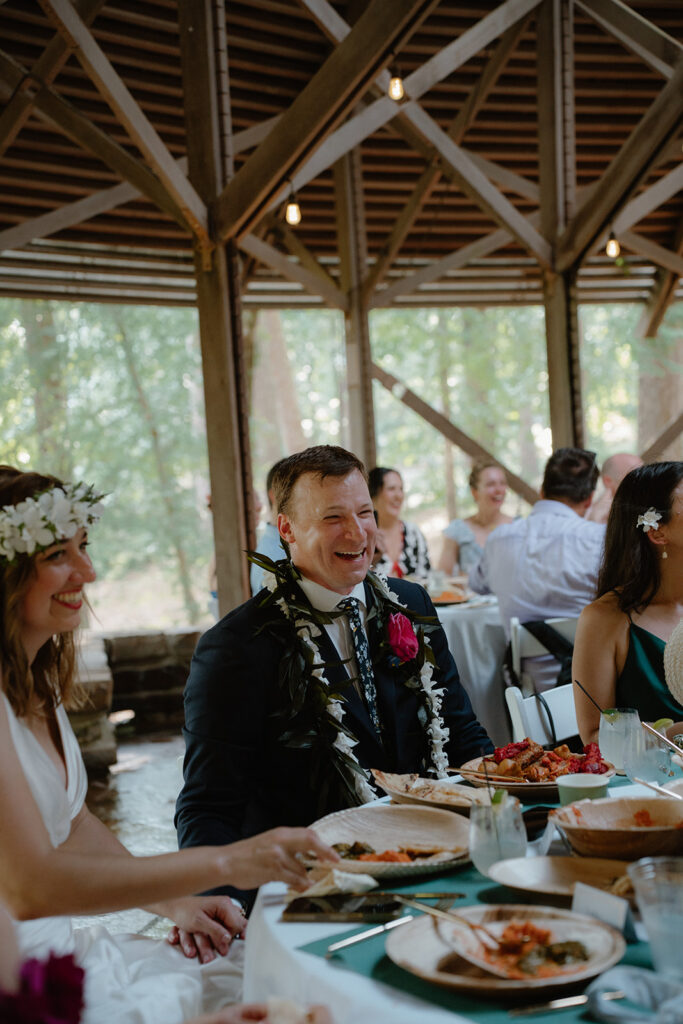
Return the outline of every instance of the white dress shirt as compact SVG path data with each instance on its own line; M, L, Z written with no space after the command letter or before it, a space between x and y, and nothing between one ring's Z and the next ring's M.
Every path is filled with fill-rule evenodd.
M588 521L563 502L551 500L540 500L534 506L529 516L498 527L488 537L481 560L469 575L469 586L478 593L494 593L498 599L500 612L508 640L511 618L516 617L522 622L559 617L575 617L594 598L605 533L605 525ZM544 689L557 670L557 661L545 659L525 659L524 670L529 672ZM533 662L538 662L540 671L535 671Z
M359 604L359 612L363 627L366 632L367 612L365 590L362 582L356 585L349 595L339 594L302 576L298 583L313 607L320 611L327 613L334 611L339 603L347 597L357 598ZM323 626L342 660L346 661L346 667L350 677L358 677L358 670L349 622L346 615L341 615L330 623Z

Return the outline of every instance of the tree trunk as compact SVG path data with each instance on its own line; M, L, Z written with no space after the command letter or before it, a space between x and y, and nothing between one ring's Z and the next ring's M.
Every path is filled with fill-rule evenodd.
M450 337L442 311L436 311L438 319L434 329L438 339L439 383L442 412L448 419L452 419L450 400L450 389L448 383L449 370L451 362ZM444 473L446 508L447 517L449 522L457 517L457 495L454 476L454 457L453 444L444 438Z
M306 448L307 442L301 424L301 418L293 375L286 348L279 311L269 309L261 316L267 339L265 349L267 356L264 368L267 374L270 393L269 397L271 408L274 404L281 434L287 454Z
M176 556L178 576L182 591L186 610L192 622L196 621L199 616L199 609L194 597L191 584L191 575L189 571L185 552L176 520L173 498L174 487L172 473L168 472L166 459L161 445L154 415L146 395L137 367L134 350L121 321L117 321L117 328L126 364L143 419L149 428L160 487L161 502L166 514L168 534L171 546Z
M41 458L40 471L52 474L66 481L70 480L72 475L72 459L68 441L67 418L68 403L64 375L64 370L67 363L65 345L58 340L50 302L20 301L21 319L25 332L27 359L32 383L35 415L35 431Z

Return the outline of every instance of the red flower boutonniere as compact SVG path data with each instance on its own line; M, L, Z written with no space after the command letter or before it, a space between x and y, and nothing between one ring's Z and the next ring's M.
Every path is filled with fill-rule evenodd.
M416 658L419 648L419 643L411 622L403 613L391 613L388 618L387 628L388 640L393 653L402 663Z

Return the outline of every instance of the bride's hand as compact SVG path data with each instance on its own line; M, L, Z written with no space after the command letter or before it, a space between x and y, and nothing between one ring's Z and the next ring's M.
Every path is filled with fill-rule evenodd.
M308 884L306 869L300 857L307 854L326 862L339 862L339 856L332 848L323 843L312 829L279 827L222 848L226 856L226 881L240 889L251 889L273 880L284 881L297 890L304 890Z
M244 937L247 924L246 919L238 907L225 895L188 897L168 902L156 909L175 922L167 937L168 942L174 945L179 945L185 956L189 958L199 957L200 962L205 963L212 961L217 954L226 956L235 937Z

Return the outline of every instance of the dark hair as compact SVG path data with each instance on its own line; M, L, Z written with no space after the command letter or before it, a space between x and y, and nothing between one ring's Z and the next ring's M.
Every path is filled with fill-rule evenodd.
M367 473L361 460L350 452L338 446L320 445L308 448L283 459L276 466L272 481L276 510L280 513L288 513L292 491L297 481L303 474L310 473L316 475L322 480L328 476L343 477L355 470L359 471L367 482Z
M270 497L270 493L273 488L273 483L275 476L279 471L281 466L287 460L284 458L279 460L271 466L267 474L266 481L266 496L269 504L272 508Z
M597 598L612 592L616 593L618 606L623 612L640 611L650 603L660 586L661 574L657 551L642 528L637 526L638 517L653 507L660 515L659 526L670 522L674 491L683 478L683 461L670 461L644 465L633 470L626 475L616 490L611 506L607 524L604 551L597 586Z
M496 461L488 457L482 457L473 461L468 481L469 486L472 490L477 488L479 479L484 470L488 468L495 468L499 469L504 473L503 467Z
M587 500L594 492L599 475L599 471L595 457L595 453L578 448L564 447L554 451L546 464L542 485L543 496L548 499L564 499L577 504Z
M368 473L368 485L371 498L374 499L383 489L386 475L390 473L395 473L400 477L399 471L391 467L375 467Z
M21 609L25 595L35 575L35 555L19 554L10 562L0 558L0 666L2 670L2 688L17 716L25 716L37 696L41 706L54 707L61 701L74 700L74 668L75 658L73 636L70 632L53 636L40 648L31 666L28 661L21 635ZM27 498L63 484L57 477L32 472L23 472L7 465L0 465L0 507L16 505Z

